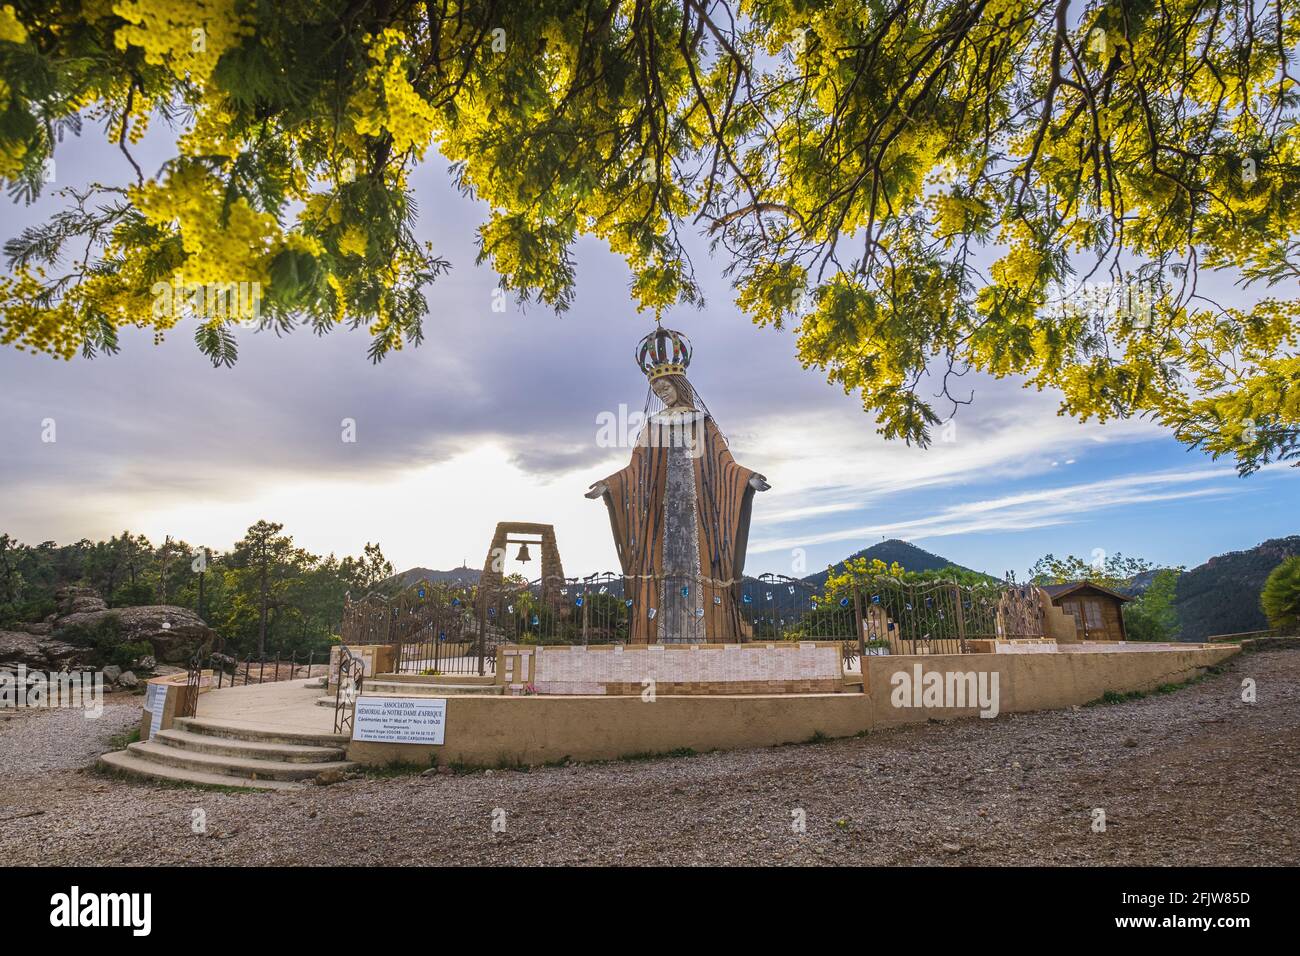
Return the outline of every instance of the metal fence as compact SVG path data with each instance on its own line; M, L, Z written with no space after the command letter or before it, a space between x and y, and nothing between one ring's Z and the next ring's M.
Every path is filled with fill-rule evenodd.
M329 661L328 655L312 650L300 655L296 650L287 658L278 652L275 657L264 656L257 659L250 654L241 662L237 658L221 654L212 654L203 666L212 669L215 688L291 680L323 675L327 672ZM313 674L313 667L317 668L317 673Z
M209 669L213 672L213 689L298 679L326 675L329 663L328 654L319 654L312 649L301 655L295 650L288 659L278 652L274 658L264 656L254 659L250 653L242 663L235 657L219 653L209 653L210 644L197 649L190 659L187 668L187 676L177 712L178 717L196 717L199 690L202 672ZM319 668L319 674L313 674L313 667Z
M340 635L344 645L390 644L396 647L395 670L400 673L455 674L480 674L494 672L496 647L500 640L499 632L479 606L476 587L425 583L408 589L391 599L372 594L360 602L346 601Z
M895 654L950 654L967 652L972 640L1040 639L1043 635L1041 600L1035 587L1010 585L965 586L946 582L904 582L890 577L857 583L854 588L858 600L862 602L864 642L870 646L886 646Z
M853 660L869 646L895 653L965 653L972 639L1042 638L1043 623L1037 588L1010 584L966 586L948 582L908 582L883 576L842 583L830 590L805 580L771 574L727 584L696 577L670 576L640 579L605 572L585 578L504 582L491 588L423 583L389 599L374 595L346 605L340 634L345 645L394 644L397 672L441 675L494 673L497 647L503 644L588 645L667 641L701 642L710 634L734 634L742 641L833 640L843 642L845 659Z

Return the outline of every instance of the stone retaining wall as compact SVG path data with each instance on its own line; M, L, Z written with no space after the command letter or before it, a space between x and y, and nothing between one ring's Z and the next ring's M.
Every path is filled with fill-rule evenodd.
M989 687L996 677L998 714L1062 708L1096 701L1107 692L1147 691L1188 680L1239 652L1234 645L1160 648L1144 653L1119 652L937 655L870 657L864 661L866 693L690 696L657 695L653 703L636 696L448 696L445 743L439 747L351 742L348 759L379 766L397 762L499 766L546 763L568 758L580 760L609 759L688 748L699 751L803 742L818 736L841 737L912 722L978 716L982 707L976 702L963 706L899 706L897 698L903 674L909 682L933 674L941 682L953 675L981 675Z

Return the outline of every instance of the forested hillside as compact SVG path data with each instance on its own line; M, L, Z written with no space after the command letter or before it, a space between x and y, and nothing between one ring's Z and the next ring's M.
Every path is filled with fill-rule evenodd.
M951 567L963 572L975 573L943 557L927 551L900 539L889 539L849 555L846 559L834 566L839 569L846 562L861 558L869 561L877 559L888 565L896 563L909 572L937 571ZM803 579L820 587L824 585L828 575L826 570L809 575Z
M1252 549L1231 552L1211 558L1207 562L1180 575L1174 603L1181 627L1180 635L1182 640L1199 641L1210 635L1235 633L1263 629L1268 626L1259 602L1260 592L1270 572L1284 559L1300 553L1300 535L1268 540Z
M83 540L63 546L51 541L28 545L0 532L0 625L41 621L56 610L55 590L68 584L95 588L110 606L173 605L196 611L224 639L226 652L292 652L324 647L340 625L345 593L361 594L380 587L394 572L377 544L367 544L361 557L318 556L296 546L280 524L258 521L228 553L169 538L158 544L128 530L105 541Z

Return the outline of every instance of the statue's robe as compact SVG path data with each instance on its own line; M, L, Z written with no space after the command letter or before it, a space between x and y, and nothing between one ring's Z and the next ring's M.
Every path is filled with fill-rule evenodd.
M754 489L749 482L754 472L736 463L712 417L690 409L658 412L648 420L639 437L628 466L604 480L606 504L629 599L630 643L732 643L745 639L750 631L740 616L740 592Z

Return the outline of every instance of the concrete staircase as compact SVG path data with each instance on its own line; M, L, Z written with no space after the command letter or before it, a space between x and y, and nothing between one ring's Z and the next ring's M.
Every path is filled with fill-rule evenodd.
M450 696L479 695L499 696L504 694L505 686L497 684L494 675L443 675L383 674L365 678L362 688L362 696L433 697L438 698ZM319 697L316 702L319 706L334 707L337 702L332 694Z
M325 771L349 771L357 765L345 760L346 736L262 730L198 718L178 718L174 727L161 731L148 741L131 743L126 750L103 755L98 762L102 768L140 778L178 783L266 790L299 790Z
M403 696L436 697L468 695L503 695L504 685L497 684L494 675L442 675L436 676L387 674L365 679L362 692L366 696Z

